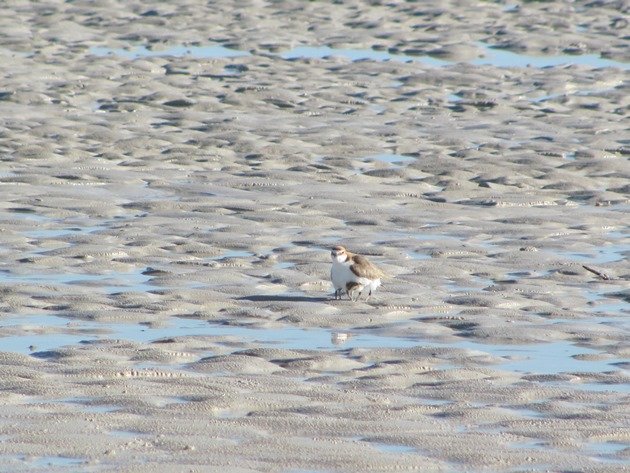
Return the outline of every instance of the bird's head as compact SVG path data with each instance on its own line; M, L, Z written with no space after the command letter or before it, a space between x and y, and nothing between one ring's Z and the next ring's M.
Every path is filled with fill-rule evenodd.
M336 261L341 263L344 262L348 259L348 255L346 249L342 246L336 246L332 248L331 253L331 257L333 261Z

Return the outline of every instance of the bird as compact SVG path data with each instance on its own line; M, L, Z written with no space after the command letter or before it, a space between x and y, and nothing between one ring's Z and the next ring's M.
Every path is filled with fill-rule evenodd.
M369 289L366 298L366 302L372 294L381 284L381 280L385 275L380 269L373 264L364 256L352 253L348 251L342 246L334 246L331 251L332 266L331 271L331 280L335 291L334 295L335 299L341 299L344 291L353 302L357 301L365 289Z

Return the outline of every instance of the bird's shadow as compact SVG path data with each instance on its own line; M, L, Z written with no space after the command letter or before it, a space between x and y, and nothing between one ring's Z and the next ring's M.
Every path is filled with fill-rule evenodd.
M259 302L325 302L333 299L329 297L315 297L311 296L289 295L252 295L240 297L236 300L243 300Z

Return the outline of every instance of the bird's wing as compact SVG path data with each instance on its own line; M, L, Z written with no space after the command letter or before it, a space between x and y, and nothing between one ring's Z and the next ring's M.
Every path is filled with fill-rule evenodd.
M353 264L350 265L350 269L356 276L365 278L370 279L379 279L384 277L385 275L381 270L371 263L368 259L363 256L359 255L354 255L353 260Z

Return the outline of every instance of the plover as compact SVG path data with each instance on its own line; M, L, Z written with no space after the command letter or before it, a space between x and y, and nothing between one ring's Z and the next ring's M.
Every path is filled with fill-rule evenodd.
M331 278L335 291L335 299L341 299L344 291L352 301L357 301L365 289L368 289L367 301L372 294L381 283L381 278L384 277L384 273L369 261L366 257L349 252L342 246L336 246L332 248L331 255L332 261Z

